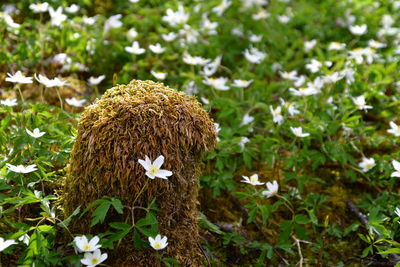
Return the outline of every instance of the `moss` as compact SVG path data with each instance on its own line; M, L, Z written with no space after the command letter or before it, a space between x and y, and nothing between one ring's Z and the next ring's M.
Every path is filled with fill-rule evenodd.
M62 198L64 211L68 215L79 205L86 206L91 202L106 195L120 198L124 205L146 207L156 197L159 209L158 218L161 234L168 237L169 245L164 253L176 258L185 266L196 266L201 264L201 256L197 242L198 236L196 208L200 174L202 165L201 160L203 152L212 149L216 143L216 134L214 125L207 113L194 98L155 82L134 80L127 85L118 85L106 91L102 98L86 108L82 115L78 127L78 135L71 154L71 162L66 181ZM134 252L131 244L122 246L110 255L109 265L114 261L114 266L157 266L158 262L151 250ZM168 180L158 179L150 180L146 189L134 203L135 198L147 181L143 167L138 163L138 159L144 159L146 154L153 160L161 154L165 157L163 168L173 171L173 175ZM87 221L76 222L70 226L72 231L86 234L97 229L91 229ZM125 218L114 217L111 221L124 220Z

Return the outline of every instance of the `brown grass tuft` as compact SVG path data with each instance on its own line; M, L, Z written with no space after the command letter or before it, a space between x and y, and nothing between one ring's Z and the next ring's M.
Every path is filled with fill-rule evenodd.
M159 208L158 217L161 235L167 235L169 244L164 254L177 258L183 266L201 266L201 255L197 244L198 234L196 212L197 197L199 188L199 176L201 172L201 160L203 152L212 149L216 143L216 132L212 121L195 98L155 82L133 80L127 85L118 85L106 91L102 98L86 108L82 115L78 127L78 136L72 151L70 167L63 194L63 208L68 216L78 205L86 206L91 202L106 195L120 198L124 205L130 206L148 179L142 166L138 163L138 159L144 159L147 154L153 161L160 155L166 157L162 169L172 170L173 174L168 180L159 179L149 180L146 190L139 196L134 205L145 207L156 197ZM115 266L156 266L160 264L150 249L138 252L134 251L131 240L126 246L121 246L113 252L107 264ZM74 232L85 234L96 229L90 229L87 217L86 222L78 221L71 226ZM124 217L114 217L111 221L124 220Z

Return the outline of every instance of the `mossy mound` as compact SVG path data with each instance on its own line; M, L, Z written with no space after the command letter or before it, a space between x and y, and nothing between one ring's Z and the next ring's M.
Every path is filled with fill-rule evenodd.
M63 208L68 216L79 204L84 207L103 196L111 196L120 198L124 205L147 207L155 197L159 208L158 217L160 233L167 236L169 244L164 253L175 258L184 266L200 266L202 258L197 241L198 237L196 206L199 187L199 177L201 170L201 160L203 152L213 148L216 143L216 133L214 125L207 113L194 98L155 82L133 80L129 85L118 85L106 91L102 98L86 108L82 115L78 127L78 136L71 154L71 162L63 194ZM158 261L151 250L135 252L131 241L128 246L123 246L115 251L115 255L111 255L107 263L116 266L158 266ZM173 175L168 180L160 179L149 180L143 167L138 163L138 159L144 159L146 154L152 161L162 154L166 158L162 168L172 171ZM78 220L70 226L73 232L85 234L97 230ZM148 180L147 189L135 200L138 194ZM118 221L114 216L111 221Z

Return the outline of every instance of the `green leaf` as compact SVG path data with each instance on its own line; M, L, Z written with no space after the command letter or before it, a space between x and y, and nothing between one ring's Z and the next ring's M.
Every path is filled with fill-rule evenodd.
M77 215L80 211L80 207L82 206L78 206L70 216L63 221L57 224L61 227L66 228L67 228L73 217Z
M109 209L111 205L109 202L103 202L93 211L92 216L92 220L90 226L93 226L99 223L105 222L104 221L106 216Z

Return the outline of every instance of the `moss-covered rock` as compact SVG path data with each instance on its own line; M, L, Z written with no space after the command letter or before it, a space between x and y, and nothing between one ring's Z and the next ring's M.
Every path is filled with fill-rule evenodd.
M106 91L102 98L86 108L79 122L77 139L71 154L71 162L63 193L63 208L68 216L79 204L84 207L103 196L111 196L120 198L124 205L146 207L155 197L159 208L158 217L160 233L167 236L169 244L165 251L167 255L174 257L185 266L200 266L202 256L198 247L197 210L197 198L199 187L199 176L201 172L201 160L203 152L212 149L216 143L216 132L212 121L196 99L156 82L132 80L128 85L118 85ZM132 241L125 246L120 246L111 256L108 264L115 266L157 266L159 263L151 250L134 251ZM160 179L148 180L143 167L138 163L138 159L144 159L146 154L154 161L160 154L165 157L163 168L172 171L173 175L168 180ZM95 228L90 228L89 223L77 220L71 227L72 232L86 234L90 232L94 234ZM146 182L149 182L143 193L134 201ZM126 217L114 218L110 221L124 220Z

